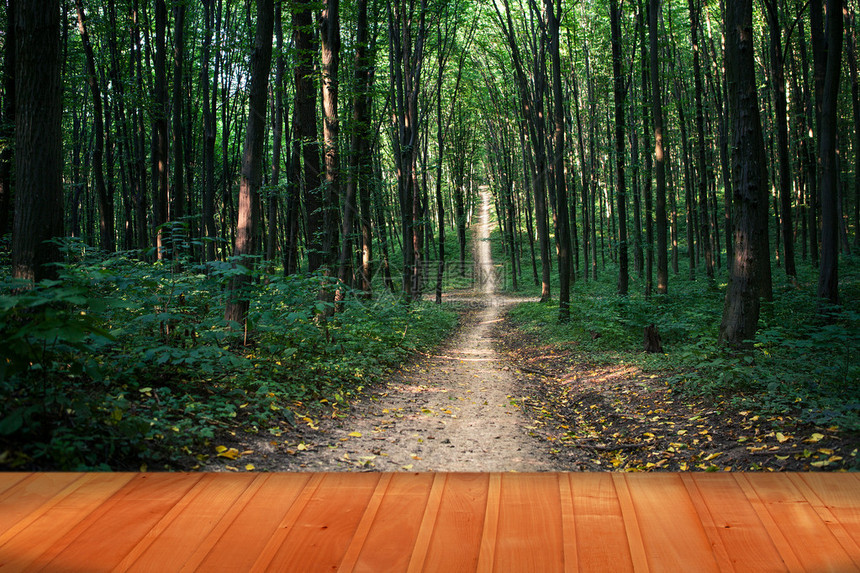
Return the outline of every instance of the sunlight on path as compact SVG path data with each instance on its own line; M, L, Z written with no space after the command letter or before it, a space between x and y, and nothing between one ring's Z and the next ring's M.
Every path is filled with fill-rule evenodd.
M535 449L535 440L528 436L527 421L521 412L514 373L493 348L495 325L500 322L505 307L522 299L496 296L497 281L491 255L490 190L481 187L480 223L476 226L474 252L478 282L475 293L468 299L481 309L472 314L454 339L435 353L409 364L354 408L350 418L331 422L332 427L319 436L329 443L314 444L314 456L308 456L307 470L450 471L536 471L556 469Z

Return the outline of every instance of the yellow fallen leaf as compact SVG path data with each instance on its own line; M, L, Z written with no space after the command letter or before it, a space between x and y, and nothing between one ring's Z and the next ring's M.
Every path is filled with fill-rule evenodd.
M779 443L783 443L789 440L791 436L786 436L782 433L777 431L776 436L776 437L779 442Z
M238 472L238 468L229 465L225 465L225 468L231 471Z
M805 442L814 443L821 441L825 436L823 434L817 433L813 433L808 439L804 440Z
M827 448L821 448L817 450L818 452L829 456L829 455L833 455L834 451L834 450Z
M245 466L245 470L248 471L254 471L255 469L255 468L254 464L250 464L250 463Z
M303 443L299 443L297 447L297 450L301 451L305 451L309 449L308 448L307 444Z
M408 464L403 466L402 465L402 469L406 470L410 470L413 468L413 464Z
M831 463L827 460L823 460L821 461L811 462L810 464L811 466L819 468L824 467L829 465Z
M356 431L355 431L348 434L350 437L354 437L357 438L362 437L362 434L360 432Z
M787 460L789 456L787 455L783 456L777 455L775 455L775 458L782 461Z
M421 460L422 458L416 454L413 454L411 455L412 459L417 460Z
M233 448L225 448L216 455L219 457L228 458L226 459L234 460L239 457L239 453L237 449ZM223 448L223 446L220 447Z
M720 455L721 455L722 452L715 452L717 453L713 453L707 456L703 459L705 461L709 461L714 459Z

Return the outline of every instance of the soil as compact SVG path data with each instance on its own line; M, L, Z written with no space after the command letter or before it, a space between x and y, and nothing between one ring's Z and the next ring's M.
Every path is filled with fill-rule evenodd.
M856 469L860 437L831 428L818 428L785 416L764 417L730 408L727 404L677 396L662 377L625 364L597 365L574 347L546 346L519 331L506 317L507 308L525 299L507 298L495 293L494 272L478 272L480 280L473 292L460 291L448 297L464 306L460 327L451 342L428 355L418 355L388 379L372 387L347 411L319 421L306 416L280 436L237 435L229 445L236 448L236 459L214 457L202 468L208 471L242 470L293 471L644 471L817 470ZM474 252L478 270L492 269L489 244L489 194L485 190Z

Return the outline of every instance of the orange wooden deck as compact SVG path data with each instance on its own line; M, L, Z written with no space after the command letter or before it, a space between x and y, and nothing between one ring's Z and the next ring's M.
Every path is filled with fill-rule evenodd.
M0 473L0 570L84 571L430 571L450 572L473 571L860 571L860 478L855 474L607 474L379 474L204 474Z

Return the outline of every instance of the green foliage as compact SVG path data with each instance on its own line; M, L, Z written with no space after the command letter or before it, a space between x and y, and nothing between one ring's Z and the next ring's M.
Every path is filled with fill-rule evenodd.
M674 280L670 296L646 298L634 289L639 285L633 282L630 297L619 297L615 292L614 276L603 272L604 279L586 284L581 281L574 287L571 298L571 323L557 323L557 305L528 303L517 306L510 314L520 327L537 335L549 344L578 346L599 362L635 362L645 369L663 372L677 392L730 401L739 408L776 416L790 415L820 426L836 426L849 431L860 431L860 389L856 383L860 376L860 313L849 309L856 308L858 297L856 261L848 259L843 266L843 308L826 323L815 316L815 273L810 269L802 269L797 285L786 284L775 292L775 302L764 307L753 350L741 352L716 344L724 294L704 281ZM643 328L654 323L662 338L665 354L644 354L643 349Z
M454 314L424 302L407 306L390 297L365 300L348 291L333 318L323 319L324 304L317 301L322 276L256 276L252 288L248 346L242 343L244 333L230 330L223 320L223 286L235 270L229 263L200 267L185 259L152 264L136 260L136 252L109 256L70 245L77 261L63 268L61 280L28 287L8 281L0 286L0 465L7 467L68 470L87 469L187 468L195 466L211 452L211 441L222 431L278 432L294 422L294 410L304 411L325 404L342 404L413 351L438 343L455 324Z

